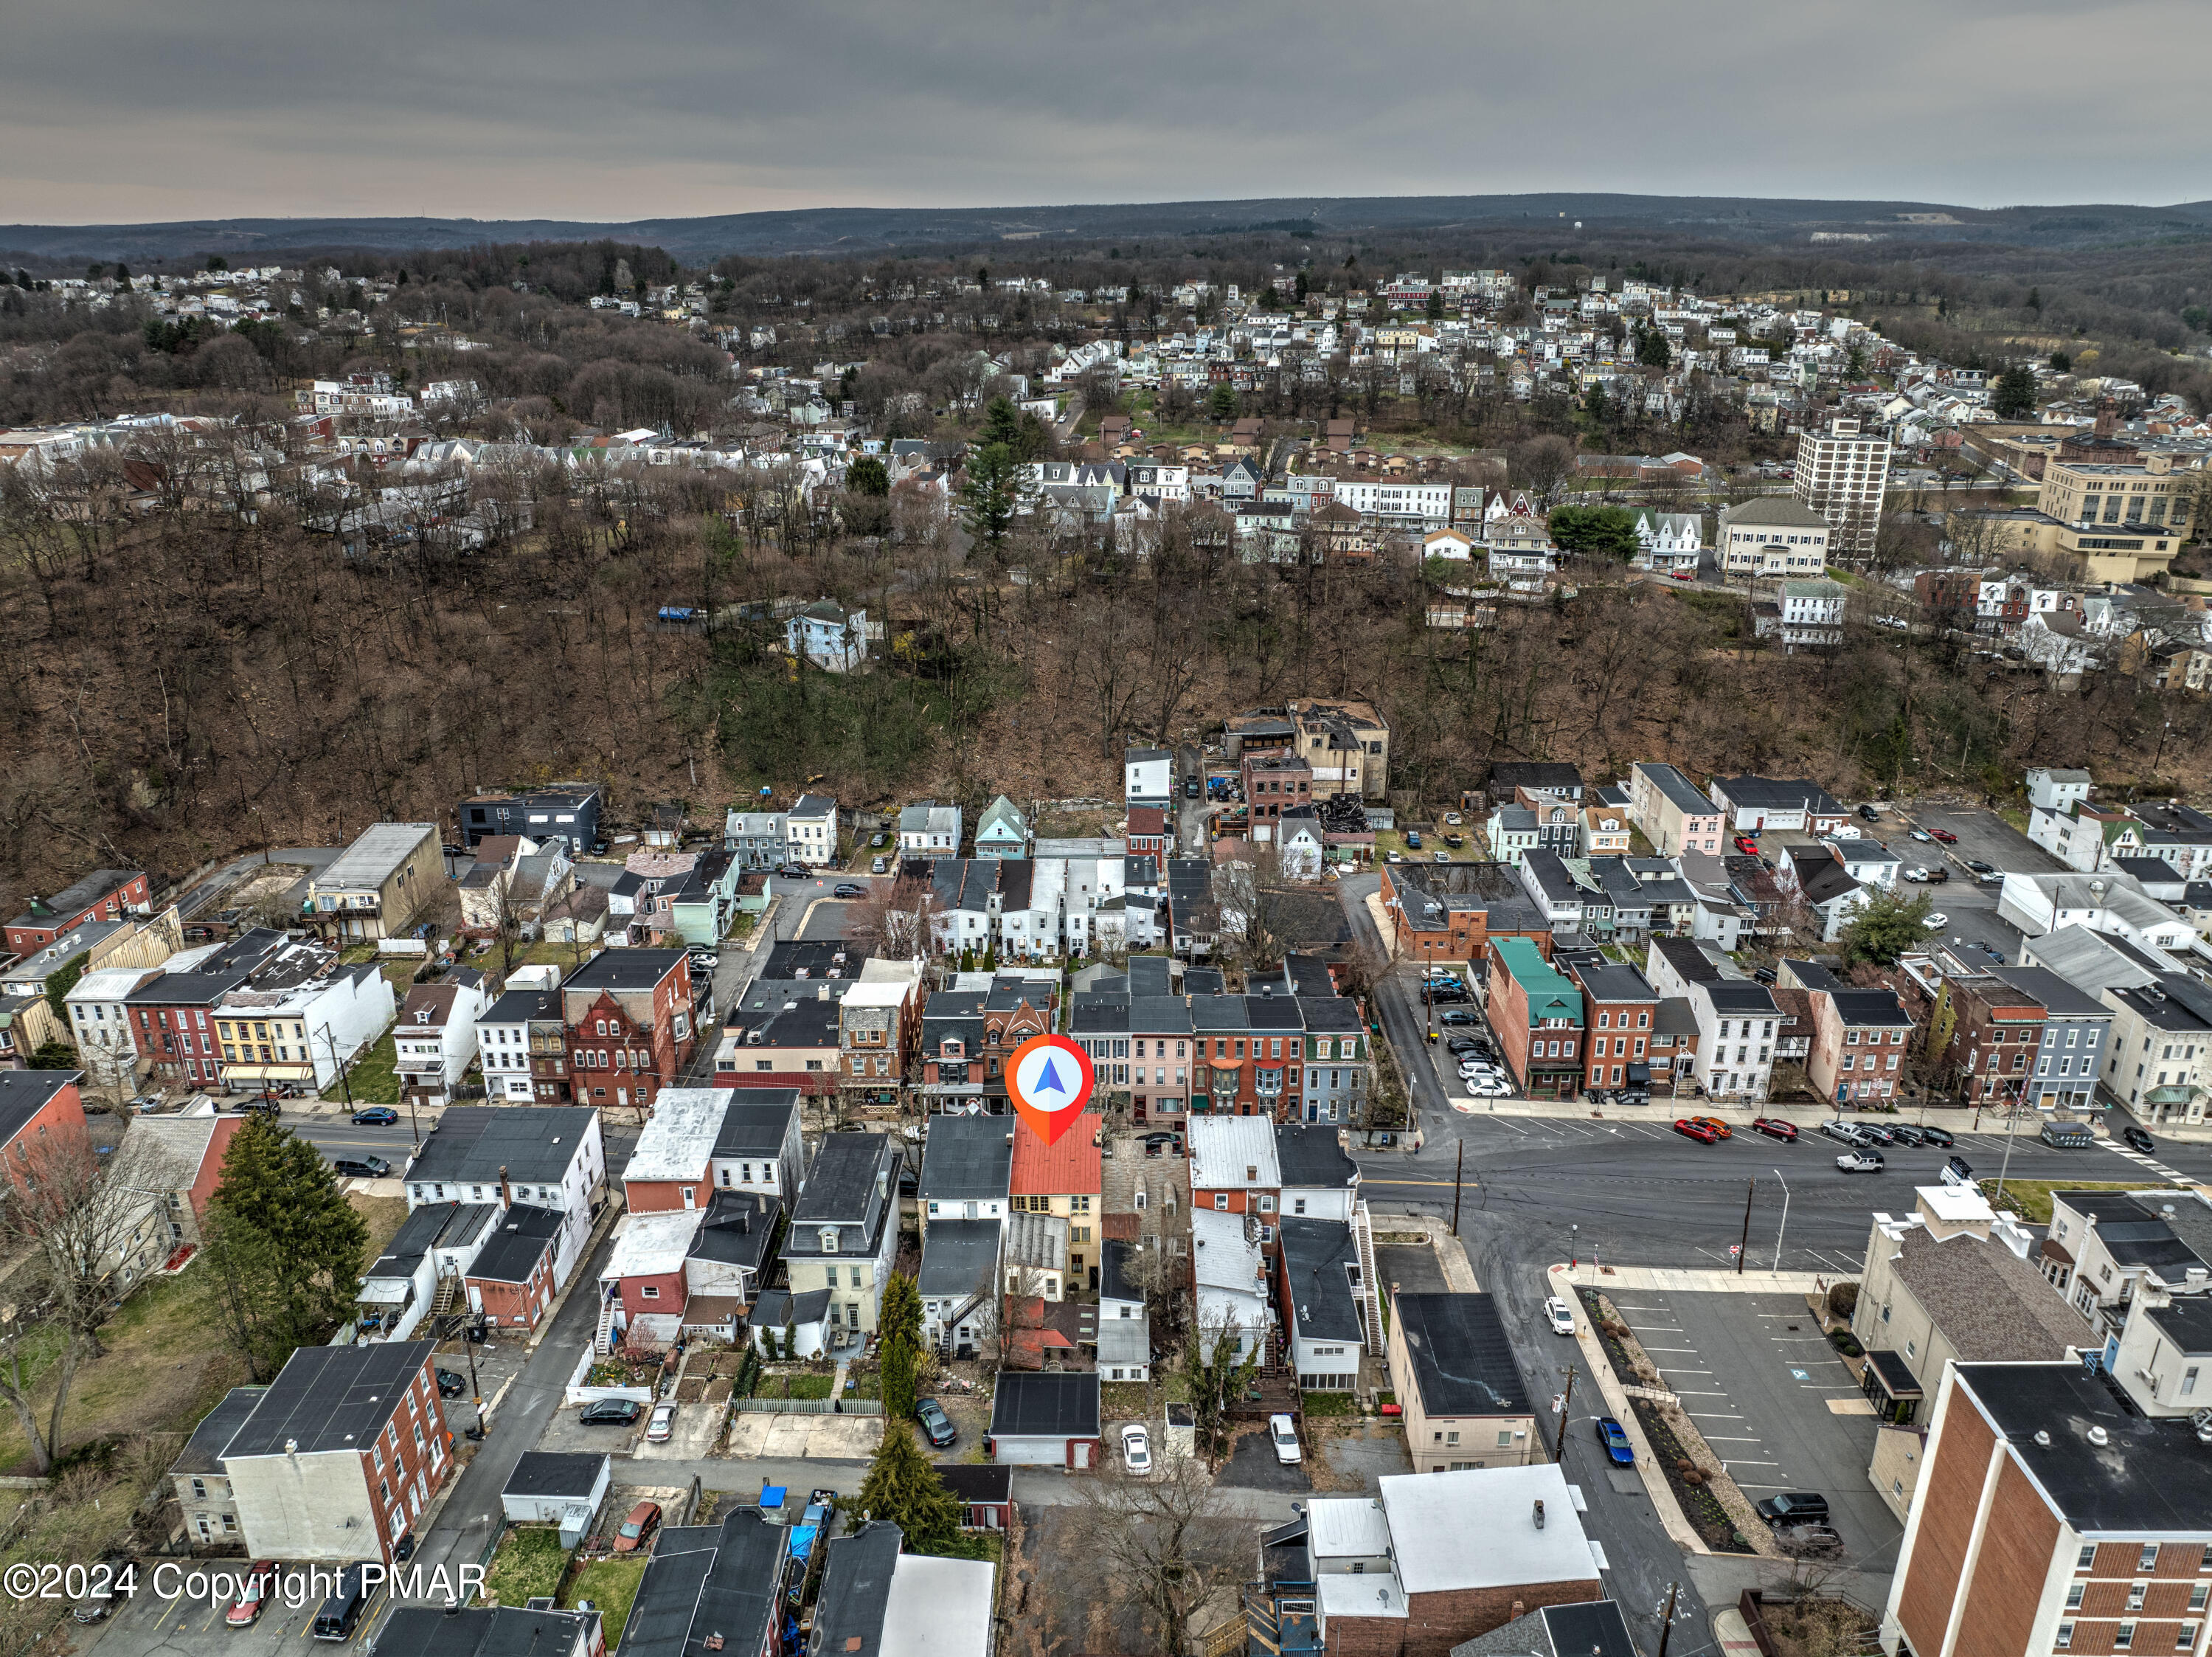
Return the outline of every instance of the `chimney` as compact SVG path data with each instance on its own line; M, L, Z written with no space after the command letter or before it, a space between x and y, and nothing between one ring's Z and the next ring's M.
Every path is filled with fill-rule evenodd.
M2102 439L2109 439L2115 435L2117 429L2117 405L2113 398L2105 397L2099 399L2094 428L2094 436Z
M1534 1501L1533 1517L1535 1528L1540 1530L1544 1528L1546 1520L1544 1502L1540 1499Z
M500 1169L500 1188L503 1205L511 1206L513 1201L508 1177L508 1167L503 1164Z
M1524 1614L1524 1602L1517 1599L1512 1602L1510 1615L1509 1620L1516 1620Z

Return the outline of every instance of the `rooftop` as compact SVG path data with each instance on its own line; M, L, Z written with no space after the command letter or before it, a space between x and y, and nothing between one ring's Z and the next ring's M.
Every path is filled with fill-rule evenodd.
M1267 1116L1202 1115L1192 1117L1186 1128L1193 1190L1279 1189L1283 1182L1277 1151L1276 1124Z
M385 1427L409 1386L430 1361L435 1343L422 1341L334 1347L315 1346L297 1348L224 1451L225 1459L366 1448Z
M582 1141L598 1132L598 1112L587 1107L547 1107L520 1110L500 1106L448 1106L405 1172L410 1184L480 1185L495 1188L504 1169L512 1184L560 1185Z
M1492 1297L1489 1294L1398 1293L1392 1301L1425 1410L1431 1416L1496 1416L1534 1413L1526 1388Z
M1103 1173L1101 1152L1094 1139L1097 1120L1087 1113L1049 1147L1036 1134L1024 1129L1016 1130L1010 1173L1010 1189L1014 1194L1049 1195L1101 1192Z
M940 1115L931 1121L922 1161L917 1194L924 1200L1004 1198L1009 1193L1016 1133L1014 1117L979 1115Z
M1565 1475L1556 1465L1387 1476L1379 1481L1381 1498L1389 1522L1401 1581L1408 1594L1531 1584L1589 1581L1596 1591L1597 1568ZM1539 1529L1532 1520L1534 1503L1541 1501L1547 1522Z
M890 1178L895 1181L900 1154L896 1142L885 1135L860 1131L828 1133L820 1143L793 1214L793 1230L828 1221L863 1224L878 1199L888 1162Z
M501 1492L508 1496L590 1496L601 1473L610 1467L609 1457L603 1453L526 1451L520 1457Z
M378 823L365 831L335 860L312 880L318 892L380 887L425 838L437 842L438 826L431 823Z
M565 979L562 987L564 992L604 990L629 991L652 989L686 959L683 949L605 948Z
M1284 1188L1343 1189L1357 1186L1359 1177L1358 1167L1340 1144L1337 1128L1325 1124L1283 1124L1275 1127L1275 1149L1280 1184Z
M990 1432L992 1436L1096 1438L1101 1430L1099 1379L1095 1373L1002 1373L997 1379Z
M917 1278L917 1288L922 1297L956 1300L989 1288L994 1281L1000 1252L1001 1226L997 1219L939 1219L929 1227L923 1241L922 1257Z
M2085 1318L2045 1282L2040 1272L2000 1242L1987 1241L1972 1232L1959 1232L1939 1240L1917 1226L1901 1237L1892 1270L1952 1344L1959 1360L1967 1362L2063 1358L2069 1349L2097 1346L2099 1339Z
M2212 1446L2201 1442L2186 1418L2149 1419L2137 1415L2077 1362L2045 1363L1969 1363L1950 1372L1964 1400L1978 1405L2052 1508L2070 1528L2082 1534L2205 1536L2212 1508Z

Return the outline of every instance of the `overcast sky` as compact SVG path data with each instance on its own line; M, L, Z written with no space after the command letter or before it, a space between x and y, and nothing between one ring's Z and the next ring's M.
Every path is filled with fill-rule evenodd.
M0 221L67 223L319 214L625 219L828 205L939 206L1553 190L1910 199L1987 206L2027 202L2173 202L2211 196L2212 107L2200 84L2212 21L2204 0L1430 0L1061 3L1042 0L879 0L789 5L582 0L10 0L0 38Z

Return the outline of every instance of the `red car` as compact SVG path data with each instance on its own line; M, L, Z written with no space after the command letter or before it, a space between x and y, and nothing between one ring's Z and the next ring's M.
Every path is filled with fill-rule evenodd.
M258 1620L278 1587L278 1564L273 1561L264 1561L255 1564L246 1575L240 1597L227 1613L226 1625L234 1628L250 1626Z
M1956 844L1959 838L1954 833L1941 828L1930 827L1929 832L1936 841L1947 844Z
M612 1550L618 1554L636 1551L645 1548L661 1519L661 1509L658 1503L648 1500L639 1502L630 1511L617 1532Z
M1701 1121L1687 1118L1675 1120L1674 1126L1675 1132L1708 1144L1717 1142L1718 1137L1710 1127Z
M1746 856L1757 856L1760 855L1759 842L1748 836L1738 835L1734 843L1737 850Z
M1751 1125L1753 1130L1784 1142L1795 1142L1799 1136L1799 1130L1794 1124L1785 1119L1760 1117L1754 1119Z

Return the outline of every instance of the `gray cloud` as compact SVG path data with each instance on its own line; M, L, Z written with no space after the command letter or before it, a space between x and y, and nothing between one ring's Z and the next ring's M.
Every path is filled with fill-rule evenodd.
M1550 5L1400 0L1386 8L1230 0L1194 7L1135 0L1109 7L987 0L842 0L800 6L672 0L627 7L598 0L384 0L374 8L311 0L15 0L0 58L0 142L12 160L0 217L53 223L331 213L617 219L823 205L937 205L1555 190L1939 200L1975 205L2091 200L2148 203L2201 198L2211 119L2193 76L2209 29L2199 0L1870 0L1773 7L1738 0L1556 0Z

